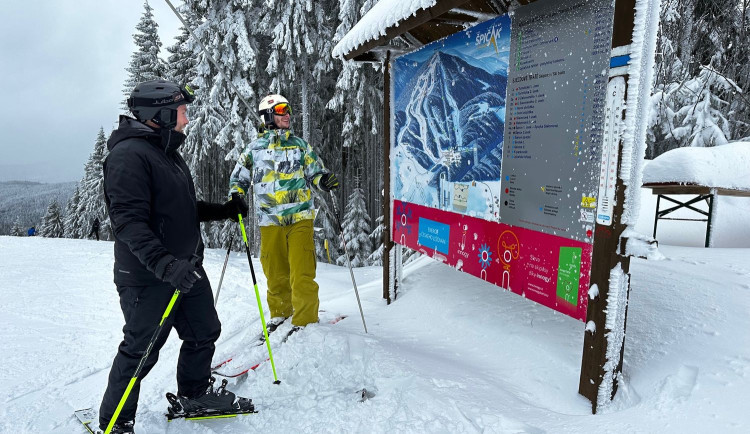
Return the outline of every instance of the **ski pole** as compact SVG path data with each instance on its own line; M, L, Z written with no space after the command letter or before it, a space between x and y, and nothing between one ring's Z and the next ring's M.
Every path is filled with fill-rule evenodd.
M177 303L181 293L179 289L175 289L175 291L163 314L160 322L153 334L135 372L128 385L112 417L109 422L104 434L109 434L111 431L130 393L138 380L139 375L161 331L166 320Z
M255 293L258 305L266 344L268 351L274 377L274 384L280 384L280 380L278 380L273 357L265 319L261 301L253 265L252 263L250 250L242 215L238 213L238 223L241 229L242 234L252 278Z
M350 273L362 320L365 332L368 333L357 287L345 239L342 226L338 216L338 209L337 200L335 195L333 191L330 191L330 195L332 199L334 209L334 213L342 244L343 244L344 248L344 252L346 257L347 263Z
M215 298L215 302L214 305L216 306L218 302L219 295L223 280L226 268L231 250L231 247L233 242L234 234L230 237L229 245L227 249L227 251L221 274Z

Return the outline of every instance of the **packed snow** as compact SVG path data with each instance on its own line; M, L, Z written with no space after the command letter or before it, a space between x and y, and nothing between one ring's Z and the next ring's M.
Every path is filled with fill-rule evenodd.
M710 249L660 245L660 252L667 258L660 261L633 260L624 370L616 398L603 414L591 415L589 402L577 393L584 324L425 257L406 265L401 295L390 307L382 299L381 268L373 267L355 269L369 334L364 333L347 268L321 263L318 268L322 321L343 313L349 317L332 326L325 321L308 327L273 350L280 385L274 385L270 363L266 362L244 379L230 381L230 389L255 400L259 413L226 420L166 422L164 393L176 390L174 374L180 340L173 334L160 354L160 361L143 382L136 433L349 432L558 432L746 432L750 417L746 410L750 373L750 248ZM112 359L120 340L123 320L112 278L112 243L82 240L0 237L0 337L4 351L0 363L0 433L75 433L84 431L72 415L74 409L98 406ZM261 328L245 254L231 254L217 308L224 327L215 356L216 362L237 353ZM205 265L215 287L218 282L225 251L208 250ZM265 278L259 273L259 288L265 292ZM369 397L362 402L363 388Z
M687 147L671 150L657 157L645 166L643 176L643 183L662 183L666 182L689 183L712 187L750 191L750 142L737 142L708 148Z

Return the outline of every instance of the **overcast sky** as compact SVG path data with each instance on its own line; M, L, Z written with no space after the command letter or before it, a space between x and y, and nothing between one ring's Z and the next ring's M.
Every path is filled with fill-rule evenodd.
M2 23L0 27L0 181L15 180L29 180L47 182L76 181L82 177L84 164L92 150L99 128L103 126L107 137L114 127L119 113L119 105L123 98L122 89L126 76L125 69L135 48L132 35L144 9L142 0L0 0ZM163 46L172 45L179 30L180 23L164 0L150 0ZM176 6L182 2L172 0Z

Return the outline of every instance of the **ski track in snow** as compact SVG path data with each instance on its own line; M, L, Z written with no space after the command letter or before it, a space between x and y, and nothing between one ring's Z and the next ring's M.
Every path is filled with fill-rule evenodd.
M230 380L229 389L253 399L260 413L224 420L167 422L163 415L167 405L164 393L176 390L174 374L180 341L174 333L160 353L160 360L143 383L136 425L138 433L351 432L505 433L652 432L742 432L750 423L746 409L750 375L750 295L748 288L750 249L712 249L660 246L666 261L633 260L624 370L617 396L604 414L591 416L589 402L577 394L584 324L424 257L406 266L400 298L388 307L381 298L380 268L355 269L369 334L364 334L347 268L320 263L317 276L321 287L321 323L307 327L273 350L280 385L274 385L269 361L240 379ZM123 321L112 277L112 243L80 240L0 237L0 336L4 352L0 364L0 433L83 433L71 412L75 409L98 406L119 340ZM237 354L260 330L258 311L244 254L232 254L217 307L223 326L214 361ZM217 284L225 252L210 249L205 262L212 284ZM270 339L276 344L289 326L285 324ZM339 314L349 316L333 326L325 321ZM265 357L264 346L247 351ZM263 293L266 279L259 273L259 287ZM360 403L363 387L372 396Z

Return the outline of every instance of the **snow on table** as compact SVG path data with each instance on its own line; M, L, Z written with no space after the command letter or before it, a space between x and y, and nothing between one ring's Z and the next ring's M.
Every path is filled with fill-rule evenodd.
M750 142L736 142L724 145L708 148L700 148L690 147L674 149L659 156L646 165L643 172L643 184L662 183L677 183L696 184L708 187L750 191Z

